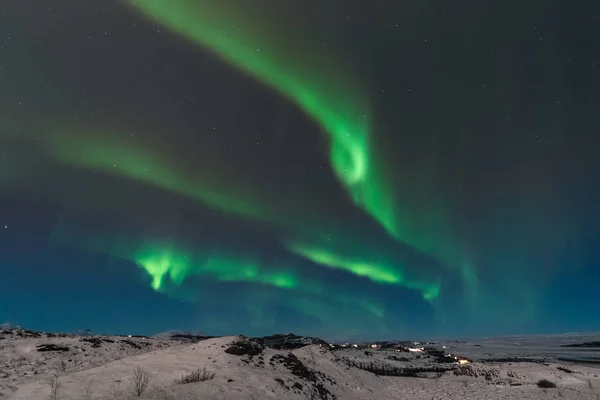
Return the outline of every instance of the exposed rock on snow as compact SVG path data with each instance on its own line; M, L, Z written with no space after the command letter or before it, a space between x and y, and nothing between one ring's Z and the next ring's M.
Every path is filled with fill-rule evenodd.
M420 399L535 399L558 398L584 400L600 398L600 371L595 365L572 362L565 364L558 363L548 348L543 352L525 351L522 346L518 353L501 341L450 343L429 346L420 352L406 352L396 345L369 348L332 346L318 339L285 334L259 338L249 338L241 336L208 338L204 335L178 332L154 337L134 337L43 333L11 328L0 330L0 399L47 400L50 392L49 378L58 376L60 400L94 399L99 400L140 398L153 400L185 400L308 399L389 400L401 398ZM132 378L135 369L149 380L147 390L139 397L133 396ZM566 349L557 344L554 351L561 357L575 356L564 351L578 352L576 357L582 357L582 348ZM558 386L538 388L538 382L544 379ZM182 384L181 376L190 376L195 370L205 373L193 375ZM539 363L516 361L520 359L540 359ZM481 362L487 358L501 361Z

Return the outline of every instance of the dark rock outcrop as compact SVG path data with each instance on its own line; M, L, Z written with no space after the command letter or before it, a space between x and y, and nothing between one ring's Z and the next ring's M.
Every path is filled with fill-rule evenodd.
M289 333L285 334L278 334L257 338L253 338L254 341L261 344L266 347L272 348L278 350L292 350L301 348L310 345L328 345L326 342L318 338L303 336L298 336L294 334Z
M306 367L302 361L297 358L293 353L289 353L286 356L279 354L274 355L271 360L278 362L282 364L294 375L304 380L315 382L317 378L313 371Z
M600 341L591 341L593 342L588 342L572 344L563 345L560 347L575 348L595 348L600 347Z
M224 351L229 354L240 356L248 355L252 357L261 354L264 348L265 347L261 344L248 339L243 339L232 343Z
M99 338L90 338L86 337L79 340L82 342L85 342L90 343L92 348L100 348L102 344L103 341Z
M214 338L214 336L208 336L201 332L180 331L176 330L171 330L166 332L155 335L154 337L160 339L175 340L184 342L189 343L197 343L197 342L209 339Z
M70 350L69 347L52 344L41 344L43 345L38 345L36 346L36 350L40 352L67 352Z
M477 369L469 365L467 366L461 366L454 370L454 375L459 376L467 376L476 378L479 377L484 377L487 381L491 381L496 380L500 378L500 374L499 370L493 369Z

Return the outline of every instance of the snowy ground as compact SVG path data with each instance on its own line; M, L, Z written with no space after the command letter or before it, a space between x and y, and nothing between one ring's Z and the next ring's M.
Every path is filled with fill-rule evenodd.
M593 340L589 338L574 337L549 339L518 338L439 343L447 347L446 351L475 361L461 366L424 353L399 352L391 350L353 349L330 350L328 346L312 345L293 350L277 350L265 347L238 336L206 339L192 344L161 338L139 338L40 334L21 330L0 330L0 399L46 400L50 398L50 378L56 376L61 385L56 398L61 400L120 399L194 400L209 399L238 400L247 399L371 399L375 400L408 399L579 399L600 399L600 365L592 363L595 355L594 349L564 348L559 345ZM148 388L141 397L134 396L132 385L133 370L140 366L150 378ZM215 374L213 379L187 384L175 383L181 376L199 368ZM384 370L412 376L380 376L361 368ZM541 378L556 383L556 388L542 389L536 385ZM560 359L583 358L591 363L556 361L557 354Z

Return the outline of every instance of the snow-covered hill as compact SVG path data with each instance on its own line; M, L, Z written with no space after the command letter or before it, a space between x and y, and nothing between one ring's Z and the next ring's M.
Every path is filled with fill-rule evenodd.
M44 333L10 328L0 330L0 399L45 400L50 398L52 385L57 390L56 399L69 400L139 399L178 400L225 399L229 400L264 399L282 400L293 399L371 399L375 400L408 399L534 399L538 398L597 399L600 395L600 371L596 366L577 363L559 364L551 361L523 362L514 359L483 362L470 362L457 346L453 350L447 345L408 348L397 343L386 346L333 346L318 339L286 334L257 338L238 336L210 338L201 334L180 332L154 337L98 336ZM139 397L134 394L135 373L140 377L149 379L147 388ZM558 388L541 388L536 385L543 378L556 384ZM484 353L483 345L479 342L474 348Z

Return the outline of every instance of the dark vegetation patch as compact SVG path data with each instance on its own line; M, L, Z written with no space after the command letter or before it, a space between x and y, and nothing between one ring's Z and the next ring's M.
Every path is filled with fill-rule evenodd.
M12 335L16 336L20 338L39 338L64 337L72 337L74 336L69 334L63 333L49 333L39 332L23 329L17 325L7 324L0 324L0 333L6 335Z
M437 349L433 348L425 348L425 350L426 354L435 359L435 362L440 363L454 363L455 360L451 357L448 357L444 351L442 350Z
M409 362L410 360L410 359L406 357L402 357L393 355L389 356L386 356L386 359L396 361L405 362Z
M314 399L329 400L335 400L337 397L333 394L319 381L316 373L310 369L299 359L293 353L288 353L286 356L279 354L274 355L269 362L277 362L282 364L294 375L308 382L312 383L312 394Z
M43 345L38 345L36 346L36 350L40 352L67 352L69 351L69 347L52 344L41 344Z
M194 371L187 373L183 374L181 378L175 380L175 383L180 384L186 384L199 382L203 382L208 380L212 380L215 376L215 372L209 371L208 372L205 367L203 369L199 369L199 368Z
M557 360L558 361L573 363L580 364L584 364L595 365L600 364L600 360L581 359L569 358L558 357Z
M264 362L264 358L263 354L259 354L256 361L254 362L254 366L259 367L263 367L265 366ZM248 356L250 359L251 361L253 356Z
M329 391L322 383L319 382L314 384L313 388L313 392L316 397L315 398L323 400L336 400L338 396L336 396Z
M92 348L100 348L102 344L103 341L99 338L94 338L84 337L86 338L81 338L80 341L83 342L90 343Z
M279 354L274 355L271 360L278 362L282 364L294 375L302 379L313 382L317 382L317 378L313 371L308 368L292 353L288 353L288 355L286 356Z
M128 345L133 348L138 349L142 349L142 347L140 344L130 340L124 339L125 340L120 340L120 343L123 343ZM146 345L147 345L147 343L143 343Z
M289 389L285 383L283 379L279 378L274 378L275 381L279 383L279 384L287 389Z
M229 354L240 356L248 355L249 356L255 356L261 354L264 349L264 346L260 344L250 340L240 340L230 344L224 351Z
M574 371L567 368L566 367L558 366L557 369L564 372L569 373L574 373Z
M315 371L319 378L324 381L324 380L328 381L329 384L333 386L337 386L337 382L336 382L329 376L319 371Z
M592 342L588 342L572 344L562 345L561 347L573 348L586 347L584 348L595 347L600 347L600 341L590 341Z
M546 379L542 379L537 382L537 386L540 388L545 388L543 389L550 388L556 388L557 386L555 383Z
M290 334L278 334L257 338L252 338L253 341L267 347L279 350L292 350L315 344L324 345L328 346L326 342L318 338L301 336L289 333Z
M214 338L214 336L207 336L199 334L185 334L181 333L183 334L174 334L169 337L169 339L182 341L187 342L197 342L209 339Z
M374 342L378 347L378 348L382 350L395 349L408 352L408 350L404 348L401 344L395 341L389 342L386 341L382 342ZM407 347L410 344L406 343Z
M398 352L409 353L410 353L410 351L407 347L401 346L397 346L393 347L393 349ZM382 349L384 349L383 347Z
M16 336L24 338L40 338L42 337L42 333L26 330L19 330L15 332L15 334Z
M394 366L387 364L381 364L373 362L362 362L354 360L347 360L348 364L352 367L358 368L372 373L376 375L383 376L415 377L422 377L428 374L434 374L438 377L451 370L454 368L434 367L409 367L405 368Z
M513 357L504 357L500 358L491 358L479 360L483 363L521 363L525 362L534 363L545 365L547 365L547 361L542 359L527 358Z
M500 378L500 374L498 370L493 369L489 370L478 370L469 365L465 366L461 366L455 369L453 373L456 376L467 376L476 378L482 376L488 381L493 381L491 380Z

